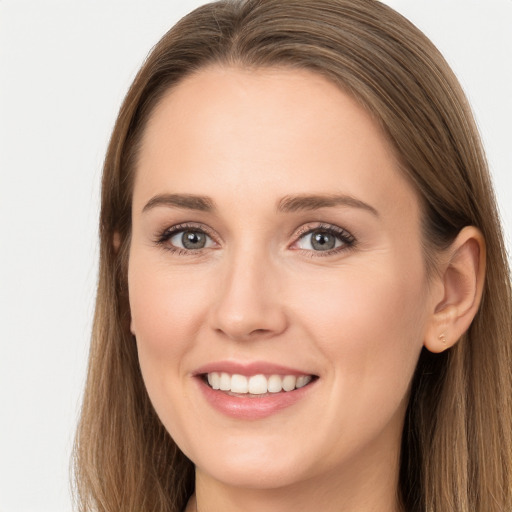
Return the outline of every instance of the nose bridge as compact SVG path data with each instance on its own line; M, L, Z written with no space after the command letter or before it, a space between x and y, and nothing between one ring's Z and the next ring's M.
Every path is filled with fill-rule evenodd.
M214 329L233 339L244 339L258 335L272 336L281 332L286 328L286 317L283 305L280 299L280 284L279 273L268 251L263 248L253 248L246 246L233 249L224 262L224 267L219 280L219 289L216 298L216 303L212 309Z

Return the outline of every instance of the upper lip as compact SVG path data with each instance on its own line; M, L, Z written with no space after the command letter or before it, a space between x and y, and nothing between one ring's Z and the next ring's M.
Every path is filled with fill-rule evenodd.
M246 376L250 376L259 374L272 375L293 375L297 376L304 375L315 375L311 372L263 361L241 362L227 360L208 363L200 367L193 372L196 376L214 372L223 372L231 374L238 374Z

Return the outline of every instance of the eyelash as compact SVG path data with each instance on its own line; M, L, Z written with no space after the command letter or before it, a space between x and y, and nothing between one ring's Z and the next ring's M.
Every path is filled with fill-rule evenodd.
M306 253L312 257L323 257L328 256L352 249L356 243L356 238L344 229L334 225L321 223L314 225L310 224L302 226L294 235L294 241L292 245L296 244L305 237L316 232L321 232L333 236L343 244L341 246L323 251L317 251L299 248L294 250ZM156 237L155 244L174 254L188 256L201 254L205 248L197 249L185 249L172 245L168 243L170 239L181 232L187 231L191 231L205 234L217 244L216 238L211 230L205 226L191 223L184 223L167 228Z
M171 228L167 228L156 237L155 243L173 254L189 256L190 255L197 255L202 253L203 249L185 249L174 246L168 243L170 239L181 232L189 231L203 233L215 242L217 242L211 230L205 226L191 223L185 223L172 226Z
M321 232L333 236L341 242L341 246L323 251L315 251L304 249L295 249L297 250L306 253L312 257L324 257L329 256L353 249L355 247L356 241L355 237L346 230L334 225L321 223L313 225L309 224L304 226L294 235L295 239L294 245L298 243L303 238L315 232Z

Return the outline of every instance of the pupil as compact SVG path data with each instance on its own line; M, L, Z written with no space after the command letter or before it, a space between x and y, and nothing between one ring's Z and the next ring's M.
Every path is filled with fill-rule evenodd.
M182 243L185 248L190 249L200 249L204 247L206 243L206 239L205 234L200 232L194 231L185 231L182 236Z
M322 251L333 249L335 246L335 237L328 233L324 232L317 232L313 234L311 243L313 248L317 250Z

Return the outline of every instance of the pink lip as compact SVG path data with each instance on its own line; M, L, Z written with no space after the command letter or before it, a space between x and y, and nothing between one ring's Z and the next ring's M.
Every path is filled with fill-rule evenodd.
M194 372L200 391L211 407L229 417L241 420L255 420L265 418L293 405L305 398L316 384L316 380L301 388L287 392L281 392L258 397L246 395L231 395L219 390L214 390L207 384L202 376L207 373L220 372L250 376L258 374L270 375L274 374L281 375L310 375L310 373L291 368L264 362L241 363L230 361L223 361L210 363L199 368Z
M270 375L293 375L297 376L302 375L310 375L311 373L292 368L266 362L262 361L258 361L247 363L243 363L231 361L220 361L203 365L194 372L194 375L198 375L216 372L223 372L231 374L238 374L246 376L250 376L259 374Z
M197 381L201 391L209 404L215 409L225 415L234 418L242 420L255 420L264 418L272 415L296 403L307 395L316 382L314 381L306 386L292 391L277 393L260 397L252 397L241 395L229 395L225 392L218 390L214 390L206 383L198 377Z

